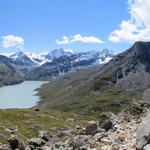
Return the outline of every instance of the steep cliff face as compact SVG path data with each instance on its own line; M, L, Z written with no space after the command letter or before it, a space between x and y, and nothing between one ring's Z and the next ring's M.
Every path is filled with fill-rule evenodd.
M94 90L98 90L102 88L107 85L114 85L117 87L124 89L142 89L150 87L150 42L136 42L131 48L124 52L118 55L111 60L111 61L104 65L99 73L94 84Z

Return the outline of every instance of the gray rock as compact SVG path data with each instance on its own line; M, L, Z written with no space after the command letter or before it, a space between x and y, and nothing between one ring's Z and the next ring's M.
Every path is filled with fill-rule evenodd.
M66 136L70 136L70 134L71 134L69 130L64 130L66 131L61 131L54 136L57 138L61 138Z
M75 131L75 136L80 135L85 135L85 131L82 131L78 130L80 131Z
M92 138L93 139L96 141L97 141L101 138L103 137L103 133L102 132L100 133L95 134Z
M143 147L147 144L148 144L150 137L150 112L149 112L147 117L144 119L143 120L140 125L137 131L136 146L137 150L142 150Z
M90 121L89 123L88 121L88 125L87 123L85 134L88 135L93 135L97 133L97 131L98 127L96 122L94 121Z
M149 144L145 146L144 145L143 150L150 150L150 144Z
M55 147L51 146L44 146L39 150L55 150ZM61 149L60 148L60 150L61 150Z
M80 150L88 150L87 146L85 145L81 147L80 146Z
M88 138L84 136L79 136L75 137L69 141L69 146L72 147L74 148L72 149L79 149L83 146L86 145L87 141L88 143Z
M50 132L48 131L39 131L39 137L46 141L48 141L52 136Z
M35 148L35 146L33 145L31 145L29 146L31 150L34 150Z
M112 129L113 125L112 121L110 120L108 120L106 121L99 126L107 131L111 129Z
M82 126L80 125L76 125L76 129L78 130L82 129Z
M115 124L113 127L113 131L116 131L123 130L121 126L119 124Z
M28 140L29 145L31 145L35 146L35 147L44 145L46 143L40 138L30 138L32 139Z
M64 143L58 142L55 143L55 148L59 149L63 144Z
M12 150L11 146L7 144L2 145L0 146L0 150Z
M24 149L26 150L30 150L32 149L28 146Z
M114 117L114 114L110 112L104 112L100 114L99 119L99 124L101 124L107 120L109 120L113 115Z

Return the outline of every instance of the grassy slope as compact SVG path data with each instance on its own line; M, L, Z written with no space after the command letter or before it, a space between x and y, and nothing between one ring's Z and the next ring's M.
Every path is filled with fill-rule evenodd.
M42 100L39 102L39 106L50 108L54 108L65 111L69 111L77 113L84 114L98 113L104 111L115 111L115 112L119 111L123 108L128 105L133 98L137 98L135 99L141 98L140 94L135 91L124 91L116 89L111 87L102 89L102 90L94 92L93 88L94 84L97 79L97 74L99 74L100 68L101 67L95 66L97 67L93 67L82 70L78 72L68 74L61 77L49 83L44 85L42 88L38 89Z
M10 109L6 110L0 110L0 143L7 143L8 138L13 134L9 132L9 128L13 129L14 133L14 135L21 135L25 140L30 138L37 137L38 131L41 130L47 130L54 133L61 129L75 128L75 126L80 124L84 126L87 122L88 121L92 119L89 116L88 118L70 113L67 113L51 109L52 110L46 109L42 109L39 111L35 111L32 109ZM74 121L73 122L70 118L74 119Z

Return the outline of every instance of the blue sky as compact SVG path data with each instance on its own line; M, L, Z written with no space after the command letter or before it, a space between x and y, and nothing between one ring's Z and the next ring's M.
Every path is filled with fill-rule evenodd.
M140 40L141 36L139 34L137 38L134 38L136 32L141 32L136 30L128 31L132 38L129 42L128 35L123 36L125 32L123 31L128 27L137 26L136 22L135 24L136 17L133 23L131 20L132 14L132 6L136 6L135 3L140 0L72 0L0 0L0 52L10 52L17 51L21 49L27 51L41 51L50 50L61 47L78 51L96 50L100 50L104 48L107 48L112 50L118 52L125 50L130 47L133 42L135 42L134 39ZM63 39L64 35L67 39L67 41L63 43ZM111 36L111 33L115 31L119 31L112 34L115 34ZM142 0L143 2L146 0Z

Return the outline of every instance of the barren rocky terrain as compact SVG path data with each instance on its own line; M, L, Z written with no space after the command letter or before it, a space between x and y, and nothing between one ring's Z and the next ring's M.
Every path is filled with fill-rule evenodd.
M149 146L150 129L149 125L150 121L150 115L149 104L145 103L140 104L135 102L126 109L121 112L116 114L109 112L105 112L101 114L96 120L96 118L90 121L87 120L85 121L86 118L83 118L79 116L72 116L72 118L65 116L63 117L66 121L66 128L62 127L59 119L58 116L50 116L50 113L47 117L44 114L43 110L37 109L33 110L36 116L35 118L45 116L47 119L47 126L46 130L39 130L44 128L37 127L33 127L33 123L30 126L31 122L35 122L34 118L29 120L27 118L31 115L25 113L26 119L24 123L29 125L29 126L25 128L32 128L33 132L37 131L36 132L37 136L34 135L26 137L22 135L16 135L18 127L12 127L4 129L11 134L8 140L8 144L4 144L0 146L0 150L137 150L135 149L142 150L149 150ZM56 122L60 122L60 128L54 129L51 122L48 121L55 118ZM40 123L36 126L43 126L42 122ZM20 114L18 113L15 115L17 116ZM59 123L55 124L56 127ZM55 130L55 132L51 130ZM42 111L43 113L39 112Z

